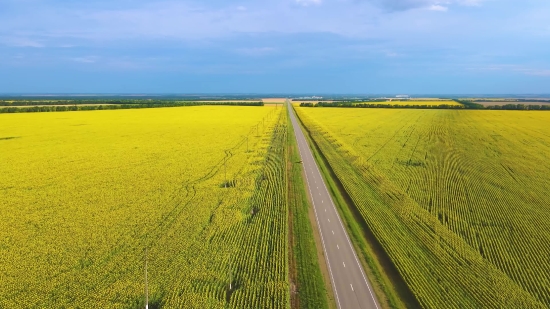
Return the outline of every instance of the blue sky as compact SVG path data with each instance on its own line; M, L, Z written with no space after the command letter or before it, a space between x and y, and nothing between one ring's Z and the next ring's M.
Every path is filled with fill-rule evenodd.
M457 94L464 93L495 94L550 93L550 0L517 0L338 0L186 1L100 0L77 1L69 0L0 0L0 93L362 93Z

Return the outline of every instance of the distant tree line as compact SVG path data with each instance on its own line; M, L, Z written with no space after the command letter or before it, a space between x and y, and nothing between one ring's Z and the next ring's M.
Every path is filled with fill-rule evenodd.
M196 100L192 101L184 100L163 100L141 99L75 99L71 100L0 100L0 106L25 106L48 105L95 105L104 104L117 105L156 104L163 104L184 103L188 104L199 103L217 103L221 104L226 103L236 103L236 105L258 105L262 101L244 101L224 102L220 100ZM230 106L235 104L226 104Z
M134 99L136 100L126 99L103 100L95 99L84 99L80 100L0 100L0 106L25 106L48 105L87 105L110 104L118 105L133 104L163 104L170 103L175 101L160 100Z
M550 104L543 105L519 104L504 104L506 105L501 105L487 106L486 109L499 110L550 110Z
M411 105L389 104L383 104L363 103L341 102L331 102L333 103L325 102L318 102L317 104L309 103L301 103L300 106L307 107L333 107L356 108L398 108L421 109L462 109L465 107L461 105L451 105L447 104L435 105Z
M97 102L93 105L84 105L78 101L72 101L70 106L66 100L62 103L56 103L61 105L44 104L38 103L41 105L48 105L46 106L10 107L0 108L0 113L17 113L40 112L52 112L75 111L102 110L130 109L147 108L176 107L192 106L211 105L244 106L263 106L264 102L250 102L246 101L242 102L202 102L198 101L194 102L177 102L161 101L161 103L147 101L134 104L127 103L121 104L116 104L112 101L103 102L103 104Z
M388 102L388 100L384 98L379 98L375 99L367 99L369 100L363 99L356 99L344 100L332 101L332 102L343 103L357 103L376 102ZM399 99L392 99L392 102L402 102L409 101L411 100ZM326 103L330 103L330 102L326 102Z
M488 99L478 99L475 101L480 102L488 102L488 103L497 101L502 102L508 102L512 103L517 102L517 103L526 102L533 102L550 103L550 100L546 99L506 99L502 100Z
M516 104L494 105L486 105L475 103L471 101L461 100L454 100L457 102L464 105L468 109L478 109L501 110L550 110L550 104L538 105L532 104ZM490 101L478 101L479 102L492 102ZM545 102L544 100L539 102Z
M322 102L312 103L306 102L300 103L300 106L305 107L333 107L356 108L398 108L421 109L475 109L498 110L550 110L550 104L546 105L515 104L498 105L488 106L481 104L475 103L471 101L454 100L462 105L452 105L448 104L434 105L411 105L389 104L358 103L348 102Z
M485 107L484 105L472 102L473 101L469 101L455 100L457 102L463 105L465 109L484 109Z

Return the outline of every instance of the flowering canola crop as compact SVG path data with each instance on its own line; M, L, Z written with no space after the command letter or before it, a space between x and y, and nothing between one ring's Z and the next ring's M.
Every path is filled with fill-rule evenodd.
M140 308L144 306L145 258L148 265L149 305L171 308L287 308L289 303L287 240L287 216L284 172L286 131L286 115L280 107L201 106L155 109L0 115L0 208L3 216L0 222L0 308L99 308Z

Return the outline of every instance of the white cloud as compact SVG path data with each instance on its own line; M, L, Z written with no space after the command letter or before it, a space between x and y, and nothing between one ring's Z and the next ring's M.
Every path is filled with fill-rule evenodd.
M480 6L481 4L484 0L457 0L456 2L461 5L466 6Z
M520 70L519 71L527 75L539 76L543 76L550 77L550 69L526 69L528 68Z
M322 3L322 0L295 0L296 3L302 6L319 5Z
M249 56L264 56L272 53L276 51L276 49L271 47L257 47L253 48L244 48L236 49L237 53Z
M414 9L427 9L437 11L447 11L450 5L473 6L479 6L484 0L418 0L365 0L373 3L389 11L404 11Z
M70 60L75 62L86 63L96 63L98 59L98 57L94 56L87 56L83 57L79 57L71 58Z
M432 5L427 9L434 11L443 11L443 12L448 10L448 7L447 7L437 4L433 5Z
M510 64L494 64L492 65L480 66L476 67L472 67L468 68L469 70L485 72L504 72L521 73L526 75L535 76L539 76L550 77L550 69L542 68L534 68L531 66L526 65Z
M24 37L8 37L6 38L0 38L0 41L3 41L5 45L11 46L14 47L25 47L38 48L42 48L46 46L42 43L36 40L31 39Z
M361 0L334 0L330 1L314 0L269 0L262 4L246 2L246 7L238 7L241 3L211 6L204 4L170 0L161 2L136 3L122 7L106 4L92 8L78 5L71 8L41 8L39 14L32 10L23 15L0 20L0 44L35 47L77 46L81 48L93 45L107 46L118 42L158 40L180 44L204 44L219 39L230 39L243 35L255 40L259 34L272 35L301 35L308 36L313 33L324 35L333 35L351 38L388 40L399 45L410 44L418 45L447 44L452 45L457 39L465 41L477 39L480 43L496 34L508 33L528 35L534 33L549 34L545 28L543 19L549 15L543 13L535 20L532 13L516 18L517 13L494 15L488 13L483 19L465 10L452 10L455 5L472 5L480 0ZM2 34L14 36L15 33L25 34L28 40L8 43L2 38ZM384 14L372 3L387 6L387 11L400 11L400 14ZM322 4L313 10L296 8L299 3L306 5ZM449 14L432 14L429 10L441 11L450 10ZM270 42L257 42L259 46L270 46ZM281 22L281 15L292 23ZM257 50L250 53L268 53L265 51ZM503 20L516 22L496 23Z

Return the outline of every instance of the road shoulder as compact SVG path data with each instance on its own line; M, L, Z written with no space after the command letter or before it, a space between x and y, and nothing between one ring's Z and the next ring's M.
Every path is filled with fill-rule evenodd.
M350 198L346 198L347 194L337 178L331 171L330 165L326 160L311 137L308 129L304 127L298 113L296 112L296 118L303 131L314 157L332 197L337 210L344 224L362 266L373 288L379 302L382 308L408 308L407 304L418 304L416 300L387 256L387 255L373 235L370 235L368 227L362 226L360 220L356 220L356 214L354 214L354 205Z
M321 245L319 233L315 226L315 220L309 196L306 192L306 186L304 174L293 128L288 117L288 139L287 143L288 159L287 169L288 177L289 227L289 246L290 258L289 267L291 282L291 302L292 308L307 308L332 309L336 308L329 275Z

